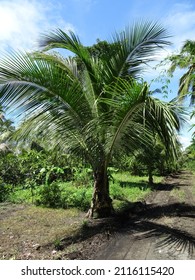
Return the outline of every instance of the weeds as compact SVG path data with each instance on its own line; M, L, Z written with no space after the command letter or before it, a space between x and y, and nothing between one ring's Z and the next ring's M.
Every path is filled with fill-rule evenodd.
M33 186L33 195L30 188L17 187L14 192L11 192L8 198L9 201L13 203L32 203L32 194L34 204L54 208L64 208L62 209L76 208L85 211L90 208L90 204L93 190L91 184L87 185L78 185L71 181L62 183L58 182L52 182L54 183L38 186ZM110 195L114 202L114 206L119 207L123 204L122 202L126 201L135 202L142 199L152 191L152 190L147 181L147 177L130 176L128 172L120 173L115 172L111 175L113 180L110 183ZM155 183L162 181L162 177L155 177Z

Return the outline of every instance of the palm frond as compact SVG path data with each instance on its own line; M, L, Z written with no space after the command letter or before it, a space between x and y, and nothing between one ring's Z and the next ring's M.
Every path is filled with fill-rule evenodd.
M124 32L116 33L113 37L113 42L121 46L120 50L117 55L110 60L110 66L113 71L113 76L122 76L131 75L135 77L143 68L146 64L155 59L155 55L160 51L162 47L170 45L170 42L166 40L170 37L165 29L159 24L154 22L146 21L141 21L135 24L131 27L127 27Z
M146 124L153 128L152 129L158 133L162 142L165 146L168 154L174 158L177 158L178 149L177 149L179 141L178 140L177 136L176 131L179 131L182 124L185 118L183 115L183 110L178 107L176 103L172 102L168 103L165 103L162 101L155 99L149 97L146 103Z
M167 60L171 62L171 65L168 71L171 74L177 69L175 68L184 69L188 70L181 76L179 83L179 87L178 94L181 100L185 99L185 97L190 96L191 98L191 105L195 104L194 103L195 97L194 99L195 85L195 42L190 40L187 40L183 45L179 54L174 54L168 57Z
M116 84L111 85L106 89L113 95L112 99L103 98L100 100L105 103L110 105L110 119L111 123L108 128L108 132L107 135L109 140L107 143L107 149L109 154L111 154L114 147L118 146L117 143L122 143L122 139L126 133L129 135L129 148L134 146L133 142L135 136L134 131L137 136L137 142L140 134L139 131L142 127L142 132L144 131L143 125L140 126L135 117L140 113L140 108L142 108L146 97L147 87L137 83L131 79L129 81L118 78ZM144 138L142 133L142 139Z
M75 35L73 31L71 31L70 29L69 34L60 29L58 29L54 31L49 33L50 34L42 34L39 45L45 50L43 51L47 51L51 49L58 48L63 48L72 52L78 55L81 51L81 50L85 51L85 49L81 43L81 42L78 36Z
M1 64L0 71L0 81L4 84L1 90L1 94L3 95L2 101L5 102L7 106L11 106L13 111L19 107L22 108L23 113L27 113L29 108L35 107L39 104L43 104L44 102L62 103L66 109L77 117L77 121L84 118L78 115L84 105L83 109L86 117L89 117L90 111L86 104L81 85L77 77L74 76L71 71L66 65L62 69L62 61L59 65L56 60L52 61L48 58L48 59L38 57L37 60L33 54L33 56L26 54L17 54L9 59L4 60Z

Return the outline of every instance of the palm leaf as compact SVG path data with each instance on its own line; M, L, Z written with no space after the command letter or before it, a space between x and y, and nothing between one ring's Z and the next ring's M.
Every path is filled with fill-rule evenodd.
M131 27L127 27L124 31L120 33L116 33L113 37L113 42L120 44L121 48L120 52L114 57L110 61L110 66L113 72L113 76L122 76L131 75L136 77L138 73L142 70L144 65L151 61L155 58L154 54L158 52L162 47L171 44L166 40L170 37L167 32L162 26L157 23L152 22L148 21L141 21L135 24Z
M194 103L195 83L194 73L195 67L194 68L195 60L195 42L190 40L187 40L183 45L179 54L169 56L167 60L171 62L171 65L168 71L168 72L172 74L176 69L176 68L183 69L187 69L187 71L182 75L180 79L179 86L178 94L182 101L186 96L190 95L191 97L191 105L195 104Z
M29 108L33 109L33 107L46 102L63 104L66 109L74 115L78 122L82 117L78 115L83 104L86 117L89 117L90 111L85 102L85 97L82 93L82 88L78 80L74 75L70 75L71 71L64 63L64 69L62 69L62 64L60 61L60 65L56 63L56 60L52 61L44 58L40 60L40 56L36 59L34 55L33 56L26 54L22 55L17 53L14 57L3 61L0 68L0 81L4 83L4 85L1 92L4 96L2 100L14 110L22 106L24 114Z

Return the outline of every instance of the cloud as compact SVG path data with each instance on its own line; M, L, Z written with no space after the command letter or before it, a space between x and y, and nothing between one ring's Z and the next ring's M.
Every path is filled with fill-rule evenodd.
M169 11L164 17L162 21L172 37L169 39L172 43L171 47L167 47L161 51L157 57L157 61L161 61L173 53L180 51L181 47L185 41L189 39L191 40L195 40L195 32L194 34L195 26L195 8L192 4L186 3L177 3L172 6ZM149 73L147 73L147 80L149 80L161 74L161 73L169 68L168 63L156 69L151 67ZM181 71L176 71L174 76L179 79L179 74L181 78ZM152 63L151 66L154 66L158 64L158 63Z
M191 118L190 119L190 115L187 115L186 118L187 123L185 125L178 137L179 137L179 141L180 141L183 147L183 149L184 149L190 145L191 143L192 136L195 132L194 127L191 126L195 124L195 117Z
M191 138L187 136L178 136L179 140L182 145L182 149L185 150L185 148L187 148L191 143Z
M54 5L47 1L29 0L2 0L0 4L0 51L11 49L24 49L24 50L37 48L38 44L37 44L40 34L48 30L58 27L65 29L70 29L74 30L74 26L70 23L66 23L60 15L60 13L58 5L54 6ZM54 13L56 16L54 19Z
M185 40L190 39L194 40L195 38L194 32L195 24L195 7L191 4L185 3L181 3L179 4L175 4L168 14L165 19L165 22L173 36L172 41L174 43L173 48L177 50L179 50L181 46Z

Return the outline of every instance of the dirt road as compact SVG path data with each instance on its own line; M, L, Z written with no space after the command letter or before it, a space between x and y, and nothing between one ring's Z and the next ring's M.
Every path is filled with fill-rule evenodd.
M96 259L125 260L149 260L153 259L158 260L184 260L195 259L195 186L195 176L186 171L172 177L168 177L164 185L159 186L157 190L146 200L146 205L140 205L140 209L137 209L134 214L129 213L128 221L124 228L117 232L101 249L97 255Z

